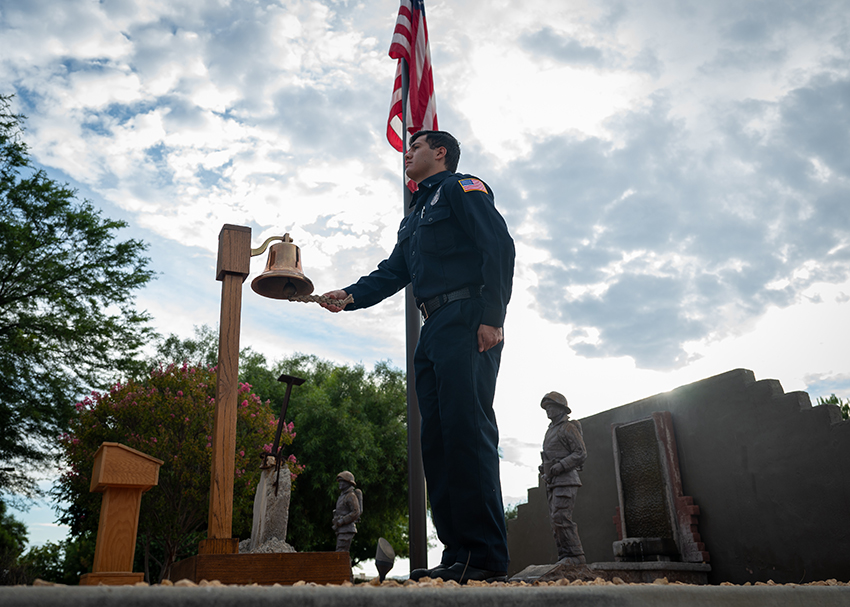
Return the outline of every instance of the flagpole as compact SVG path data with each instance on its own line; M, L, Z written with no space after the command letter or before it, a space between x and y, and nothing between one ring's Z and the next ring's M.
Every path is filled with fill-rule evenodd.
M414 352L419 336L421 324L421 317L412 292L412 285L408 284L405 291L406 361L407 383L408 455L408 485L410 570L427 567L426 491L420 439L421 421L415 387ZM404 170L404 155L407 151L407 106L409 86L409 74L407 61L402 58L402 158L403 214L409 214L412 193L407 186L408 179Z

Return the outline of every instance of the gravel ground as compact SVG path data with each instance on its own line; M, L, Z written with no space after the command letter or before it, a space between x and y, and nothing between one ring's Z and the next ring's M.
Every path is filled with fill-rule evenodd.
M528 583L522 582L497 582L491 583L472 581L468 582L465 587L492 587L496 588L509 587L590 586L621 585L644 586L649 584L627 583L616 577L611 582L599 578L591 581L562 579L557 581ZM445 582L439 578L435 580L426 577L417 582L410 580L399 582L395 580L386 580L382 583L376 578L364 583L354 584L348 581L340 585L328 584L327 587L339 587L372 588L377 587L404 588L464 588L459 583L452 581ZM719 585L740 587L755 586L783 586L789 588L811 586L848 586L850 583L831 579L824 581L818 581L801 584L778 584L770 580L766 582L747 583L740 585L724 582ZM226 585L216 580L210 581L202 580L197 584L187 579L175 582L167 581L153 586L196 587L225 587ZM667 578L658 578L651 584L656 585L691 586L680 582L668 582ZM322 585L310 582L298 581L292 587L308 586L313 587L321 587ZM37 579L32 586L63 586L56 584ZM145 587L151 586L143 581L134 586ZM255 587L259 584L253 584L244 587ZM228 585L232 587L243 587L238 585ZM272 587L282 587L279 583Z

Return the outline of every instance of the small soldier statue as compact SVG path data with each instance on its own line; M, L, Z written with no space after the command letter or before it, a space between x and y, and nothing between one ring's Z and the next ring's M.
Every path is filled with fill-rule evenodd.
M541 405L551 422L548 428L543 442L542 463L539 469L545 482L552 526L558 550L559 563L576 566L586 562L576 525L572 519L576 496L581 482L578 474L587 456L580 423L576 420L569 420L570 409L564 396L556 392L549 392L542 398Z
M336 476L340 492L333 515L332 526L337 536L336 551L349 552L353 538L357 531L355 524L360 518L363 507L362 491L356 488L356 484L353 474L348 471L343 471Z

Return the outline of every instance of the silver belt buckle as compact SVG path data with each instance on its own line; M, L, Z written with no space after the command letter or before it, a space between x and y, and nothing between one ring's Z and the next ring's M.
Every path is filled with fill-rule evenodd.
M429 314L424 301L419 307L423 315L423 320L427 320L429 316Z

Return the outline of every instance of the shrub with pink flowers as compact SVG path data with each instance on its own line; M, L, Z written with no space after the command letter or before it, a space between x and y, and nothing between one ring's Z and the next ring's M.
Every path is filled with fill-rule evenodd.
M62 500L59 521L70 526L74 538L97 530L101 496L89 492L94 454L103 442L118 442L164 461L160 470L159 484L142 496L136 561L144 569L148 582L166 578L173 562L197 552L197 542L204 538L208 516L216 369L201 369L185 365L154 368L146 381L114 385L107 393L93 393L78 404L68 432L60 437L66 469L53 493ZM261 455L271 451L278 419L267 401L263 402L248 383L240 383L237 417L233 514L233 534L243 539L250 536L254 494L260 474ZM296 437L293 423L285 424L281 439L284 453ZM305 468L290 454L285 460L293 480ZM156 564L157 570L152 581L151 570Z

